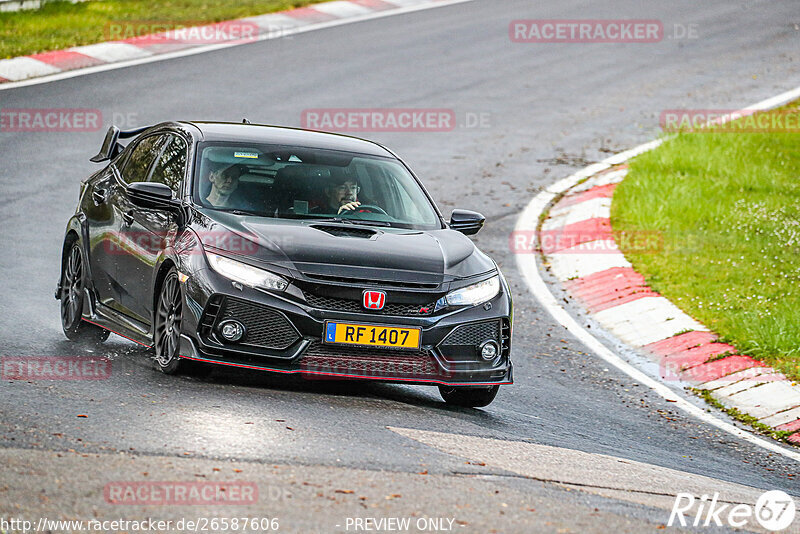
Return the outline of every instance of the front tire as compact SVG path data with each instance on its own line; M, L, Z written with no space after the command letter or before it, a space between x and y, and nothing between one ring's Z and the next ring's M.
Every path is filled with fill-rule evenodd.
M182 314L182 297L176 269L171 268L162 283L155 312L154 329L154 348L155 352L154 361L157 369L166 374L176 374L182 370L184 362L179 358L180 333Z
M60 305L62 328L66 337L72 341L98 343L105 341L111 335L109 331L95 325L82 320L82 316L86 294L86 271L83 264L83 256L79 242L75 242L71 247L66 261L62 269Z
M157 370L170 375L182 373L197 376L206 376L211 372L211 367L198 362L182 359L179 354L183 304L179 280L176 270L172 267L162 283L156 308L154 327L154 362Z
M486 387L464 386L439 386L440 393L445 402L449 405L474 408L487 406L494 400L499 390L499 385Z

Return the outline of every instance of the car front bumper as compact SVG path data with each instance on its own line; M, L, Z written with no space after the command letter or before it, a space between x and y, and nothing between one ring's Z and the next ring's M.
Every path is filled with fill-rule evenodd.
M246 287L234 288L227 279L205 270L202 283L192 282L184 290L185 303L180 352L182 358L203 362L278 373L299 374L309 378L358 379L403 383L460 386L512 384L513 370L511 359L512 304L505 282L497 296L483 305L451 310L447 309L425 316L378 315L374 313L322 309L292 295L262 291ZM338 321L347 323L422 328L421 346L419 350L405 350L374 347L367 348L323 343L325 321ZM226 342L219 334L219 323L233 318L246 326L246 336L237 343ZM479 346L490 340L496 342L499 349L496 357L489 361L482 359Z

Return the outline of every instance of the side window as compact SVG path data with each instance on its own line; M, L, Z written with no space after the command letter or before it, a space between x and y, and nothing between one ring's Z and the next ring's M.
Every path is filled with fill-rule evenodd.
M153 170L150 180L152 182L162 183L170 187L175 194L179 196L182 180L183 180L186 166L186 156L187 146L185 140L170 134L168 143L158 160Z
M141 182L148 180L150 170L154 161L161 151L168 139L164 136L153 135L142 140L135 146L127 159L121 172L122 178L126 183Z

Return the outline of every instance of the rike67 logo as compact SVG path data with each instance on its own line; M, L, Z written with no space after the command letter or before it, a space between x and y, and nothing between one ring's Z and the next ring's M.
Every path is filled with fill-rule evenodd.
M722 527L745 528L755 520L763 529L775 532L787 529L794 521L796 514L796 503L791 496L780 490L766 491L759 497L754 506L749 504L736 504L721 501L718 493L714 493L713 498L703 494L699 499L688 493L678 493L670 514L667 526Z

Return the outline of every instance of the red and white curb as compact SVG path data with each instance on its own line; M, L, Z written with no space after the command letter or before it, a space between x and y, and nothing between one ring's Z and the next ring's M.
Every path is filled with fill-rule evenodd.
M689 399L676 394L674 386L687 383L709 392L724 405L750 415L773 429L790 432L789 441L800 444L800 387L766 365L738 352L734 347L719 342L717 336L650 288L617 248L610 224L610 207L614 189L627 172L624 164L633 157L657 147L662 141L656 140L605 159L551 185L532 199L518 218L511 244L516 253L517 264L530 291L553 317L597 356L692 416L754 445L800 462L800 453L753 434L713 414ZM591 317L621 343L657 362L661 376L656 378L640 369L641 362L624 358L606 345L589 326L580 324L545 281L537 264L540 255L532 252L538 248L542 251L543 261L568 294L583 304ZM800 97L800 87L747 107L752 110L772 109ZM533 250L521 251L517 238L527 245L531 234L537 235Z
M552 207L542 225L539 240L543 245L546 263L568 293L583 305L593 319L623 342L655 360L659 365L661 379L687 382L697 389L710 391L711 395L726 406L734 408L777 430L787 431L798 430L787 439L800 445L800 387L775 370L748 356L739 354L735 347L718 341L718 337L662 296L651 290L619 250L614 239L610 218L610 207L615 187L628 173L624 166L598 173L571 189Z
M195 28L196 31L173 32L100 43L31 55L0 60L0 87L27 85L31 83L65 78L79 70L83 73L97 72L114 68L193 54L252 42L278 38L316 29L448 5L473 1L469 0L336 0L291 10L217 23ZM254 35L242 39L240 35L225 41L215 37L213 42L199 42L197 36L204 29L209 30L204 34L225 35L225 30L232 27L249 27L255 30Z

